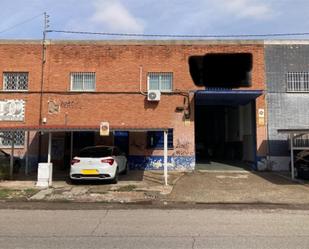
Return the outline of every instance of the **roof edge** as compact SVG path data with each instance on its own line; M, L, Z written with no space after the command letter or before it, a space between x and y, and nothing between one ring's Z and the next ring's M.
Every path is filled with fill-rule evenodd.
M90 44L90 45L94 44L99 45L263 45L265 41L261 40L224 40L226 39L218 40L212 40L208 39L200 40L51 40L50 39L46 40L47 44L55 45L59 44L59 45L63 44L74 45L81 45L85 44L86 45ZM42 44L42 40L7 40L3 39L5 40L0 40L0 44Z
M264 43L266 45L309 45L309 39L305 39L301 40L265 40Z

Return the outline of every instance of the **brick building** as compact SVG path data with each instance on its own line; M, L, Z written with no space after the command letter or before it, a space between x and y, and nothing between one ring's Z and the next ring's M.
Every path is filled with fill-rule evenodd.
M0 95L0 128L2 135L0 146L8 149L11 145L7 137L14 133L15 139L15 155L25 159L30 170L35 170L39 161L46 161L48 133L52 131L52 161L59 169L68 168L70 157L83 146L99 144L117 144L127 152L131 168L161 169L163 160L162 143L162 129L168 129L168 165L170 169L194 169L197 162L203 162L209 160L240 161L250 164L254 169L258 160L266 156L266 118L264 67L264 43L260 41L48 41L44 48L40 41L0 41L0 76L3 83ZM108 137L99 137L99 126L102 121L109 122L111 131ZM149 95L151 91L160 94L160 100L152 101Z

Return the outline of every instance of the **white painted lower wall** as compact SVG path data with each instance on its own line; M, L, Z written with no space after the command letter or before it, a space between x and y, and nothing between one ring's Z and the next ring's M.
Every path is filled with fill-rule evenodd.
M270 156L268 159L268 167L273 171L289 171L290 157L280 157Z

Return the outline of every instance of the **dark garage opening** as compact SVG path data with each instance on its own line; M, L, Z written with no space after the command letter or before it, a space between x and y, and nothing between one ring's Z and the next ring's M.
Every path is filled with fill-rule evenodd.
M211 53L203 56L191 56L189 59L189 63L190 73L193 80L196 85L200 86L220 88L226 88L251 87L252 55L253 54L247 53Z
M235 167L247 168L254 166L256 153L255 106L255 98L260 94L256 91L244 91L236 91L229 92L197 91L195 101L195 127L196 157L197 169L231 169Z

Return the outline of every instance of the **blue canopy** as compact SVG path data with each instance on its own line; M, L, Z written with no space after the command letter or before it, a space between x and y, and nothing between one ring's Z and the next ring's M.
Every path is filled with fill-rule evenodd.
M196 105L211 105L232 106L245 105L254 100L258 97L263 94L263 90L232 90L212 89L208 89L204 90L199 90L195 92L195 101Z

